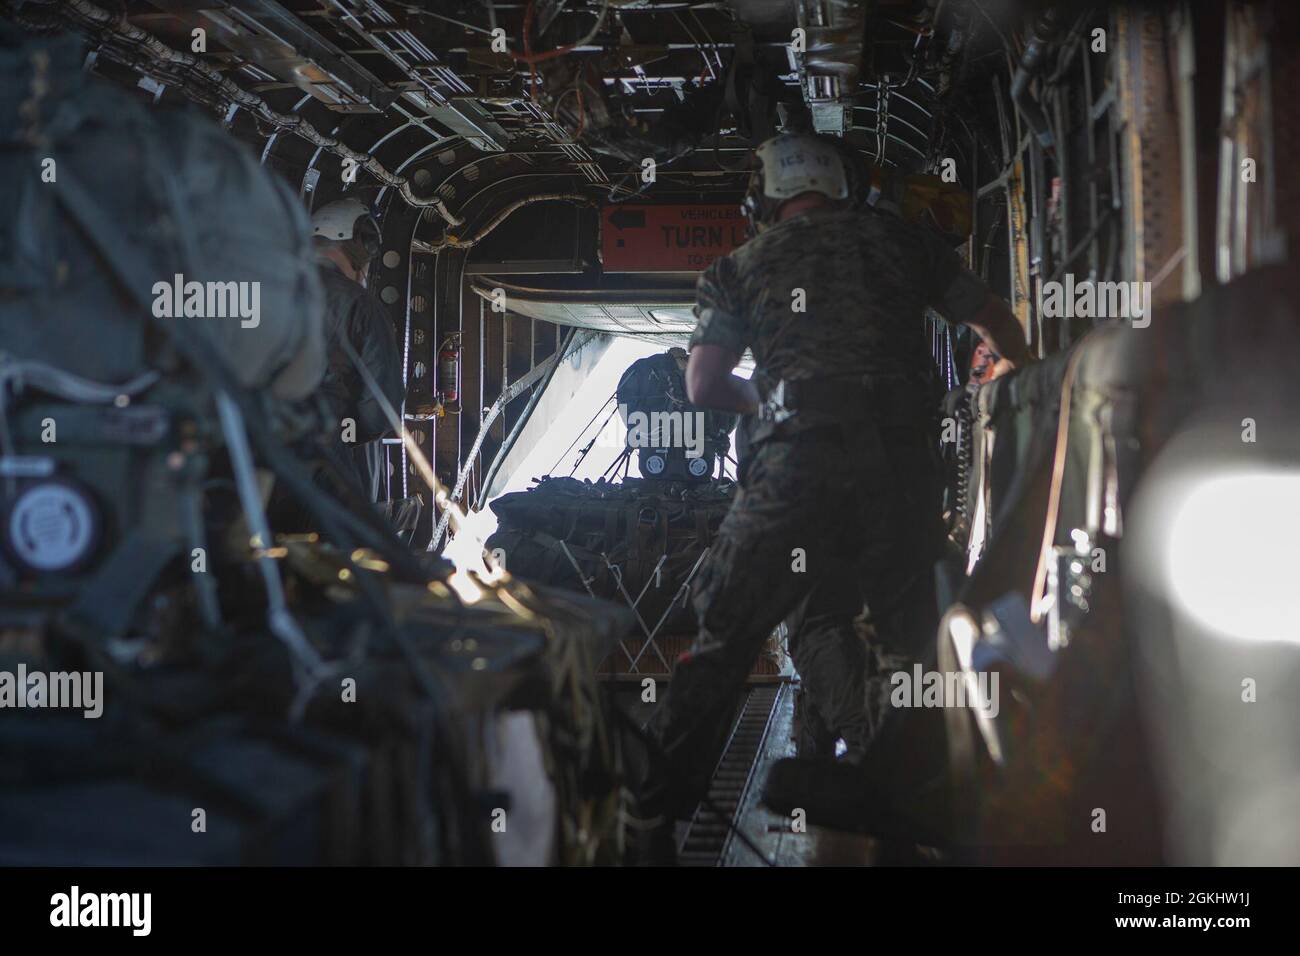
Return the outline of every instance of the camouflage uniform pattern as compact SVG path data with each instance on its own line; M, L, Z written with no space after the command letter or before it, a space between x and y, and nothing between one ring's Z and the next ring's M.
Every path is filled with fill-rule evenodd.
M824 383L843 378L854 400L806 406L776 427L746 423L752 443L740 469L740 491L691 590L701 629L693 650L680 662L648 728L667 758L663 780L646 790L647 808L680 816L694 808L719 753L745 679L772 628L785 619L792 625L790 652L806 689L805 715L842 738L857 757L878 732L887 706L868 687L877 657L853 622L867 603L878 642L890 652L920 657L935 628L932 566L942 542L934 376L922 319L926 305L966 318L984 291L940 238L888 215L841 210L817 210L777 224L706 270L699 282L695 344L717 344L738 353L752 348L760 390L780 380ZM806 312L791 311L796 288L806 293Z
M947 294L964 270L960 258L937 234L888 214L836 209L816 209L772 226L727 256L714 261L700 277L697 289L697 327L689 344L721 346L739 354L751 347L757 368L771 378L791 381L925 370L931 362L921 317L927 304L957 322L969 317L969 307ZM797 291L801 290L805 312L793 311Z

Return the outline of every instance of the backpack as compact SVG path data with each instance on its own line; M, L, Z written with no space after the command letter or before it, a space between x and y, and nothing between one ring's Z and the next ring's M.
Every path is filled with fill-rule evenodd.
M290 191L217 126L189 111L150 112L123 90L87 82L79 67L79 45L64 38L38 38L0 52L0 175L8 184L0 194L0 608L0 621L62 610L99 639L121 634L166 564L203 546L202 503L211 450L220 443L211 390L176 343L226 368L238 384L282 398L300 398L316 386L324 367L322 304L306 214ZM248 318L158 318L170 307L177 275L183 283L245 283L258 307Z

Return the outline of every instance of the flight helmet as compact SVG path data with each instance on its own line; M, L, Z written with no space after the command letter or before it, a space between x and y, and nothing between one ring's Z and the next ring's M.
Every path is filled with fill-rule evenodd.
M839 204L850 199L850 176L839 145L817 136L804 133L782 133L765 141L754 152L760 166L752 174L742 208L751 225L758 231L774 223L778 208L786 201L807 192L816 192Z
M379 253L381 245L381 235L377 222L365 204L356 199L342 199L326 204L312 214L312 237L337 242L350 242L364 250L367 263Z

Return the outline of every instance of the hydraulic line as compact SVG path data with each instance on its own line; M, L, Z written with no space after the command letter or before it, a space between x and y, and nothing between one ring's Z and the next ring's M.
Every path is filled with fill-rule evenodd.
M1044 150L1051 151L1056 146L1051 125L1043 108L1030 89L1031 82L1042 71L1049 53L1053 46L1059 25L1059 19L1054 8L1049 8L1032 30L1010 87L1010 96Z
M526 19L523 37L526 49L524 54L510 54L514 59L532 66L536 64L560 57L593 41L604 24L610 5L608 0L604 1L594 26L586 36L576 42L548 51L533 53L531 49L531 31L534 0L529 0L525 12Z
M592 197L576 193L541 193L527 196L513 202L506 206L472 236L462 237L449 233L442 241L426 245L421 251L435 253L444 248L470 248L482 241L516 211L525 206L546 201L561 201L594 207L598 204Z
M134 48L143 50L158 61L183 68L197 74L216 88L225 99L246 109L253 115L281 129L295 133L312 144L346 159L352 160L382 183L397 190L411 206L432 207L449 225L460 226L464 221L449 210L438 196L423 197L416 195L408 179L390 171L372 155L352 149L336 138L322 133L300 116L283 114L273 110L263 98L242 88L196 57L173 49L152 35L131 24L125 19L84 0L34 0L38 3L57 6L64 15L88 30L98 39L110 36ZM148 64L136 61L106 46L105 54L145 74L153 74ZM189 84L180 86L188 94L195 92ZM166 82L171 83L173 78L163 76Z

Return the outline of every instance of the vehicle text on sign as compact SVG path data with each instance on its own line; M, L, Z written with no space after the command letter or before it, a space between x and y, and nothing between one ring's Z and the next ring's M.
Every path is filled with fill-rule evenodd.
M602 209L602 259L606 272L686 272L702 270L718 257L726 255L745 240L745 222L739 207L728 204L704 205L625 205L607 206Z

